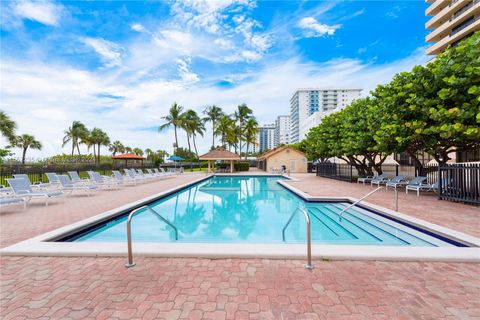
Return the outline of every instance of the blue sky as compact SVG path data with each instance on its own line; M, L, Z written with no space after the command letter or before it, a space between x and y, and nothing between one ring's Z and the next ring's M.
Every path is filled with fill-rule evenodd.
M425 46L424 12L427 5L424 1L272 1L258 2L247 0L205 1L204 0L153 2L92 1L88 2L19 1L1 2L0 38L2 54L0 58L2 75L0 107L19 123L19 133L32 133L44 143L44 150L30 155L40 157L69 150L61 148L62 131L74 120L81 120L89 127L101 127L113 138L133 147L172 150L170 132L160 135L155 130L174 101L200 112L208 105L215 103L231 113L237 104L245 103L251 106L261 123L273 121L278 114L288 114L290 96L298 87L361 87L365 95L378 84L386 82L396 73L428 60L423 51ZM207 151L209 138L199 143L201 151Z

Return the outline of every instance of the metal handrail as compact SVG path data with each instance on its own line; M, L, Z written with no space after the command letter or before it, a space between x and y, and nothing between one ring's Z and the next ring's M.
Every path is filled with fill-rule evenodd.
M383 189L383 187L378 187L378 188L370 192L366 195L360 199L356 201L342 210L339 214L340 218L342 218L342 214L347 210L351 208L363 200L368 197L372 194L381 189Z
M178 240L178 230L175 225L174 225L169 221L151 208L149 206L145 205L134 210L129 214L127 221L127 241L128 257L128 261L125 267L128 268L135 266L135 264L133 261L132 243L131 234L131 222L133 217L137 212L141 210L146 209L153 213L154 214L161 220L174 229L175 233L175 240Z
M292 214L283 229L282 232L283 241L285 242L285 231L293 219L294 215L299 211L303 213L306 220L307 226L307 262L308 263L303 266L307 269L312 269L315 267L312 265L311 252L311 229L310 218L308 212L304 209L306 208L298 207L292 212Z

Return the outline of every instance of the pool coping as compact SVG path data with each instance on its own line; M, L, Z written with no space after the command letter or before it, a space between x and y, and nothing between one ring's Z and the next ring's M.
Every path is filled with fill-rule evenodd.
M361 207L372 210L441 235L447 238L472 246L473 247L410 247L359 245L328 245L312 244L312 257L316 259L345 260L422 261L480 262L480 239L466 234L366 202L362 202ZM215 175L205 175L205 176L160 193L155 194L116 208L20 242L0 250L0 255L41 256L126 256L127 250L126 242L122 243L86 242L50 242L53 240L61 238L85 228L132 210L132 208L141 206L154 200L159 199L207 179ZM306 244L263 244L213 243L140 243L133 243L133 256L168 257L238 258L302 259L306 257ZM359 199L351 197L320 197L307 194L289 183L302 181L285 175L273 174L268 175L243 173L244 176L281 176L288 179L276 181L281 185L306 201L347 201L353 203ZM214 174L218 176L239 176L239 174Z

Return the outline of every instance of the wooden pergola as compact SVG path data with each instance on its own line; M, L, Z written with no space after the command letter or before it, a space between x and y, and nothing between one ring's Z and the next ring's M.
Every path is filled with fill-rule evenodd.
M118 160L125 160L125 166L129 165L128 164L128 161L131 160L135 161L136 160L140 160L143 164L144 157L136 155L132 153L128 153L124 154L112 156L112 158L116 164L117 159Z
M216 149L211 151L199 157L200 160L206 160L208 163L208 170L210 171L212 166L210 161L218 161L216 160L225 161L229 161L230 163L230 173L234 173L234 161L237 161L241 159L239 155L235 153L229 151L224 148L218 148Z

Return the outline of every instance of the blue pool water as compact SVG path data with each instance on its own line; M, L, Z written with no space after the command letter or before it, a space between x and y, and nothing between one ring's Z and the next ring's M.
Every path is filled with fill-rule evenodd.
M312 242L319 244L386 245L403 246L451 246L451 244L422 232L413 229L361 208L353 208L346 211L341 220L338 214L349 203L331 202L306 202L277 183L280 177L215 176L150 204L151 208L162 215L178 228L178 242L241 243L282 243L282 230L294 210L300 206L306 207L310 215L311 222ZM174 230L149 211L141 211L132 219L132 238L134 242L175 242ZM126 215L123 216L71 237L68 241L109 242L126 242ZM306 223L303 215L296 214L286 232L286 243L306 242Z

